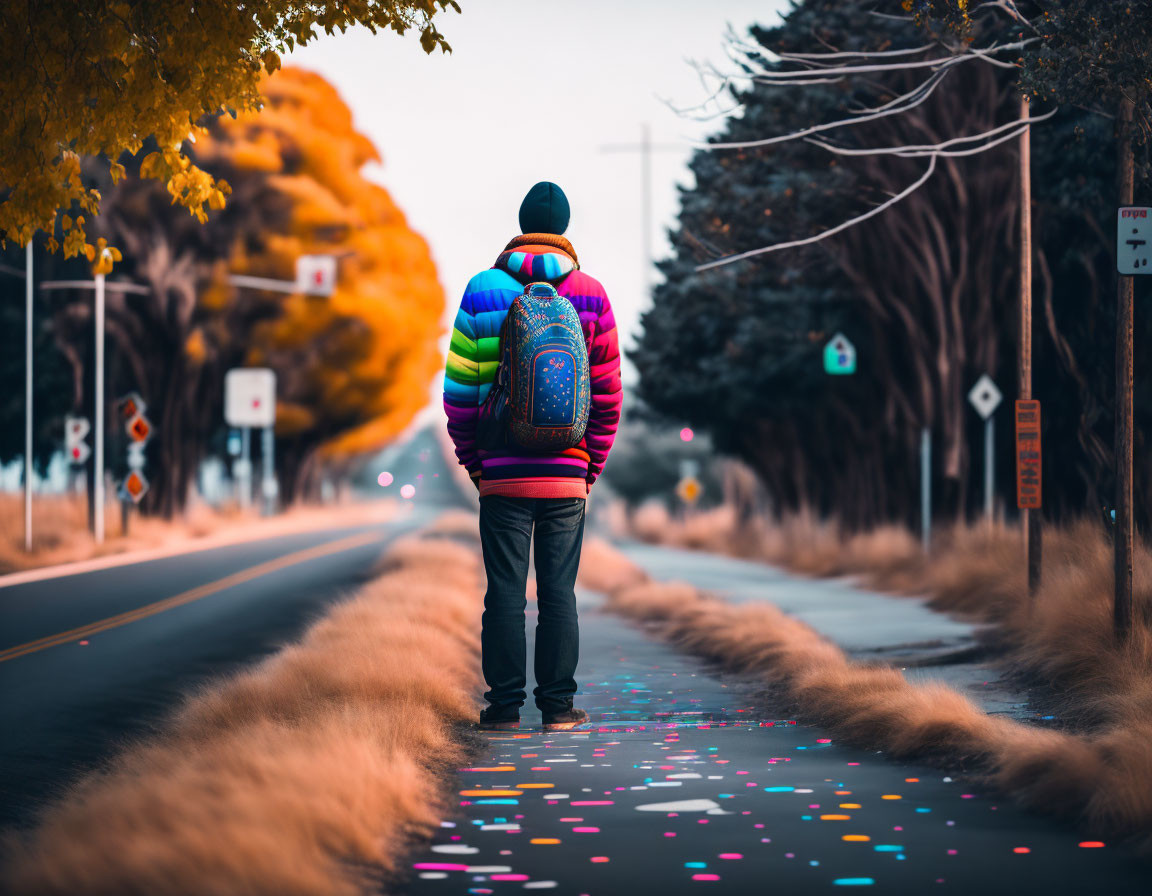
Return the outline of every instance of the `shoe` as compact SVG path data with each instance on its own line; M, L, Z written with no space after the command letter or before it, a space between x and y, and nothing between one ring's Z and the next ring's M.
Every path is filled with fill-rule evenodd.
M508 710L497 710L491 706L481 711L478 724L478 729L491 731L500 730L514 730L519 728L520 721L518 715L510 715Z
M589 721L588 713L581 709L575 708L570 708L562 712L543 716L543 727L544 731L567 730L572 729Z

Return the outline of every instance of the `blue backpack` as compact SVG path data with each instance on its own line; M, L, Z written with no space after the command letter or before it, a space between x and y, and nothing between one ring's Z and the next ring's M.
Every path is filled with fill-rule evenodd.
M578 445L584 437L590 409L590 375L588 353L579 316L571 302L547 282L528 283L523 294L513 301L501 329L500 358L496 379L480 411L478 440L485 449L499 448L508 435L520 447L556 452Z

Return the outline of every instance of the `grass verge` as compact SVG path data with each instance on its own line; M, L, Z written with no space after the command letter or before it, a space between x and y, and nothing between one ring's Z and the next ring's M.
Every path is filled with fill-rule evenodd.
M1125 726L1152 729L1152 550L1138 542L1134 559L1134 597L1138 620L1127 642L1118 642L1112 629L1113 559L1111 536L1100 524L1086 520L1045 530L1041 586L1036 596L1027 594L1021 531L1001 525L957 525L940 532L927 556L909 531L892 525L857 534L842 533L835 524L802 514L773 522L758 519L741 527L730 509L722 507L684 520L669 520L660 508L646 508L634 518L634 533L647 541L762 560L797 572L818 577L854 575L866 586L893 593L924 595L933 608L993 624L1002 662L1027 683L1043 683L1048 706L1076 730L1101 730Z
M301 638L261 663L208 686L190 697L156 735L125 749L100 770L79 780L61 800L44 811L30 831L8 837L0 891L15 894L271 894L297 896L357 894L386 884L413 837L426 835L438 822L451 794L444 785L467 755L457 725L473 717L479 666L478 610L479 568L476 551L442 538L410 538L397 542L383 557L379 577L350 599L333 606Z
M799 717L826 728L847 741L897 757L929 761L983 774L993 786L1033 809L1073 817L1101 835L1132 838L1143 852L1152 851L1152 719L1142 716L1086 736L1044 729L989 715L957 691L939 683L913 684L893 667L851 661L838 647L804 624L766 603L732 605L686 584L655 582L610 545L600 542L586 555L583 581L588 587L605 592L609 610L647 625L662 638L733 671L753 674L794 704Z
M105 542L98 545L88 531L87 501L83 495L35 495L33 499L33 551L24 549L24 521L22 495L0 493L0 574L95 558L131 551L194 545L198 540L265 537L328 526L334 527L386 520L397 512L394 501L350 502L324 506L296 505L272 517L261 517L256 510L243 510L232 504L217 509L205 504L191 506L182 516L169 520L132 514L128 533L122 532L120 505L111 502L105 506Z

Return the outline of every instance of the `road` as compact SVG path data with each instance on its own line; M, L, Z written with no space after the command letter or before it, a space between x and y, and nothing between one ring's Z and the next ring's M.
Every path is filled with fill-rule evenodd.
M425 523L458 498L450 485L438 483L443 464L426 438L418 438L389 458L397 492L403 482L419 483L416 499L391 523L342 527L288 535L0 588L0 818L0 827L27 825L35 808L83 772L107 757L122 741L147 732L170 712L180 696L201 683L266 655L292 639L330 602L350 593L369 576L384 547L395 537Z

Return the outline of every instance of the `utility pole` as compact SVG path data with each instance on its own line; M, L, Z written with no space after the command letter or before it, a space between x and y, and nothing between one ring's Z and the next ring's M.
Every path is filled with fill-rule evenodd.
M1020 139L1020 346L1018 397L1022 400L1032 400L1032 267L1030 157L1030 127L1024 127ZM1029 595L1034 595L1040 583L1042 543L1041 511L1023 508L1021 514L1025 545L1028 589ZM1021 97L1020 120L1027 123L1029 119L1029 100L1026 95Z
M639 152L641 160L641 228L643 279L646 297L651 299L653 287L653 219L652 202L653 198L652 179L652 155L653 151L685 152L685 145L673 143L652 144L649 124L643 122L640 143L604 144L599 147L600 152Z
M1114 542L1114 632L1121 642L1127 638L1134 624L1133 581L1133 427L1134 277L1119 273L1117 317L1115 452L1116 474L1116 512ZM1134 166L1132 142L1133 101L1125 99L1121 103L1119 129L1119 191L1121 206L1132 206L1134 199Z
M26 318L25 341L26 358L25 373L25 440L24 463L24 534L25 550L29 553L32 549L32 491L33 409L33 244L30 238L26 248Z
M94 430L93 529L94 540L98 545L104 542L104 365L105 321L105 275L99 272L95 277L94 318L95 341Z

